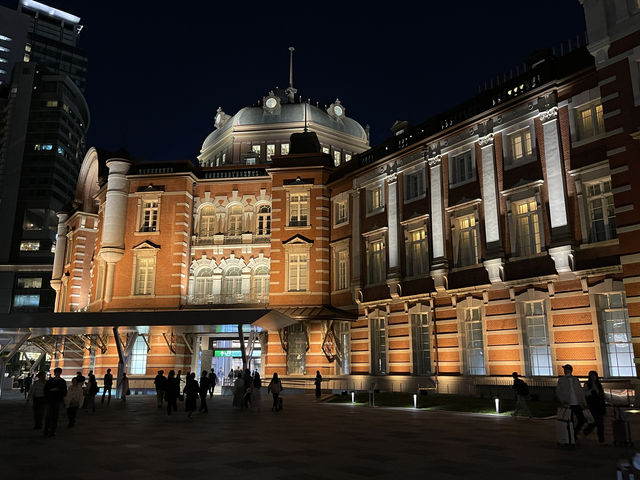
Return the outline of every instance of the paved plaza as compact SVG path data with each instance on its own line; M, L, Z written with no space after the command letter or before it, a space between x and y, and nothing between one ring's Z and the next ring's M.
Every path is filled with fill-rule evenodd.
M284 411L274 414L266 397L261 412L232 410L230 397L217 396L209 401L209 413L188 419L183 411L170 417L155 407L155 398L150 396L131 396L126 406L115 400L107 408L99 404L95 415L79 412L77 426L69 431L66 426L66 415L61 415L56 438L43 438L41 432L33 431L31 408L13 391L0 400L0 444L1 478L14 479L152 479L249 478L278 479L439 478L508 479L559 478L566 479L614 479L616 459L632 454L633 449L598 445L595 438L583 439L574 451L555 446L554 420L516 418L499 416L367 407L316 402L312 395L284 395ZM640 433L640 417L632 415L632 431ZM607 419L607 441L611 439L611 419Z

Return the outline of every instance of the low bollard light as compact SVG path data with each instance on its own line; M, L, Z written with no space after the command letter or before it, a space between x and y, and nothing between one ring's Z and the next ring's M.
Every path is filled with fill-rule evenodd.
M352 403L355 403L355 392L352 392L351 395L352 399Z
M414 409L415 408L417 408L417 394L413 394Z
M495 398L495 406L496 414L499 414L500 412L500 400L499 398Z

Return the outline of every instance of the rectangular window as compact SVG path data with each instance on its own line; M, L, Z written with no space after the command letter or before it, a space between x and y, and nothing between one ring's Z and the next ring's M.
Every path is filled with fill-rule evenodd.
M469 215L456 219L456 228L458 237L457 256L456 254L455 267L464 267L478 264L478 231L475 216Z
M272 155L275 155L276 147L275 149L275 144L267 144L266 150L267 156L267 161L270 162L271 160Z
M533 153L531 131L526 129L509 135L509 141L511 149L511 160L514 161L524 160L531 157Z
M333 152L334 162L334 166L339 166L341 162L341 152L339 151L335 151Z
M466 370L468 375L486 375L484 356L483 336L482 323L481 307L464 308L464 322L465 344Z
M38 241L21 241L20 246L20 251L22 252L26 252L39 251L40 247L40 242Z
M423 275L428 273L429 265L427 247L426 232L424 227L408 231L406 235L406 251L407 273L408 276L414 276Z
M608 240L616 238L616 222L615 209L610 179L606 179L601 181L585 185L587 197L589 220L589 241L591 243Z
M384 209L384 191L382 185L376 185L366 190L367 196L367 213L369 214L376 213Z
M467 151L451 158L451 179L450 184L458 184L470 180L474 178L474 169L471 149Z
M372 374L377 375L382 375L387 373L386 329L386 321L384 317L373 317L370 322L371 348L372 364L371 366Z
M298 323L288 327L288 341L287 364L287 373L290 375L302 375L306 374L306 362L307 340L307 335L305 327L303 323Z
M328 147L322 147L322 152L325 154L330 154L330 148Z
M530 375L537 376L552 376L553 372L550 348L549 343L549 335L544 300L536 301L524 303L524 318L528 358Z
M289 143L282 143L280 147L281 155L288 155L289 153Z
M336 265L335 290L343 290L349 288L349 274L348 265L349 259L348 250L340 250L336 252Z
M431 347L429 326L427 314L412 314L410 317L411 321L412 343L413 374L418 375L431 375Z
M541 240L539 219L536 200L532 199L514 205L516 236L516 251L518 256L528 256L540 253L541 249Z
M153 293L153 289L155 273L155 257L138 257L136 267L135 288L134 295L149 295Z
M368 245L368 260L367 264L368 272L368 283L374 285L384 283L386 276L386 268L384 244L383 239L370 241Z
M256 163L256 158L254 157L250 157L246 159L246 164L249 165L255 165Z
M342 199L334 201L334 225L340 225L348 222L348 199Z
M27 209L25 211L23 225L23 230L41 230L45 228L45 209Z
M424 170L420 170L409 174L404 174L404 196L405 202L424 197L426 193L425 174Z
M252 145L251 150L253 152L259 155L261 152L261 145Z
M350 162L352 158L352 155L347 153L345 155L345 162Z
M36 294L32 294L28 295L14 295L13 308L16 311L32 311L36 310L39 306L40 295Z
M145 375L146 373L148 348L143 336L137 336L130 355L129 366L129 374L136 375Z
M289 206L289 226L308 226L309 214L309 195L306 193L299 193L295 194L291 194Z
M289 264L288 268L289 276L289 291L306 291L308 288L308 253L302 253L300 254L289 254Z
M578 130L578 139L581 140L600 135L606 132L605 131L603 113L603 108L601 104L593 104L576 109L576 122Z
M143 232L154 232L157 230L158 212L158 200L152 200L150 201L144 201L143 206L140 231Z
M601 333L604 343L604 354L607 364L608 376L615 377L636 377L636 370L634 359L634 354L628 317L625 301L624 292L597 295L597 302Z
M42 278L23 278L17 278L17 287L27 289L38 289L42 288Z

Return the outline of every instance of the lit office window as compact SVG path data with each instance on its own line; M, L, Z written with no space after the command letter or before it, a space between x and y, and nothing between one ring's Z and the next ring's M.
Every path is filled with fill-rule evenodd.
M420 314L413 314L410 316L412 337L412 348L413 374L418 375L431 375L431 348L429 324L427 314L422 313Z
M330 154L330 148L328 147L322 147L322 152L325 154Z
M585 185L586 190L589 218L589 240L591 243L613 239L617 237L616 228L616 221L615 208L611 186L611 179L607 179Z
M458 238L457 253L455 261L455 267L462 267L471 266L478 263L478 231L476 221L474 215L469 215L461 217L455 219L456 233Z
M484 351L481 307L464 308L465 355L466 359L466 366L467 374L472 375L486 375L484 356Z
M544 300L536 301L524 303L524 314L526 338L529 362L530 366L530 374L534 376L549 376L553 375L552 363L549 342L549 335Z
M597 295L597 303L600 320L600 327L605 344L608 375L614 377L636 377L636 369L634 361L634 353L624 293L620 292L601 295Z
M601 104L593 104L576 109L576 121L578 129L578 139L585 139L605 133L603 112L603 108Z
M40 249L40 242L38 241L22 241L20 244L20 251L23 252L28 252L39 251Z
M275 149L275 144L267 144L266 150L267 156L267 161L270 162L271 160L272 155L275 155L276 147Z
M0 34L0 40L5 41L12 41L12 38L4 35Z
M521 160L530 157L533 153L531 131L527 129L509 135L512 160Z
M339 166L341 162L341 152L337 151L334 151L333 155L334 159L334 166Z
M289 153L289 143L282 143L280 148L281 152L281 155L288 155Z
M379 284L384 283L386 276L386 268L384 244L383 239L368 241L367 257L368 281L369 284Z
M425 228L421 226L420 228L409 230L406 234L406 251L407 273L408 276L413 276L422 275L428 273L428 263L427 242Z
M40 295L14 295L13 308L17 311L29 311L37 309L39 306Z
M146 375L147 359L147 354L148 348L146 343L144 339L140 336L138 336L134 344L130 355L129 366L129 374L134 375Z
M540 253L541 249L541 243L540 227L536 199L530 199L520 203L514 204L515 215L516 241L516 250L518 256L529 256L535 254Z
M30 278L26 277L22 277L17 279L17 287L27 289L38 289L42 288L42 278L36 277Z

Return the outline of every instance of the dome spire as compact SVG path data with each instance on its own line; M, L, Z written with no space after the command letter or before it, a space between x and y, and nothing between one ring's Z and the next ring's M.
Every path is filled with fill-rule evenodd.
M289 48L290 53L289 78L289 87L284 91L288 95L289 103L293 103L295 99L295 95L298 91L293 86L293 53L295 49L292 45Z

